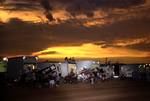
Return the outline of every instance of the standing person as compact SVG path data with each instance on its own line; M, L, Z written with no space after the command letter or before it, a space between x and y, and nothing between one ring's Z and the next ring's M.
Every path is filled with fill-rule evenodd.
M93 72L95 83L98 79L97 71L98 73L97 69L93 69L93 70L92 74Z
M90 74L90 84L94 85L93 84L95 83L94 78L94 74L92 74L94 73Z
M73 69L71 69L71 71L69 75L70 82L71 84L75 83L75 77L76 77Z
M49 88L53 88L55 85L55 81L53 76L51 75L49 75Z
M62 75L58 74L56 76L56 86L59 86L60 84L60 80L61 76Z
M107 72L103 71L102 76L102 80L103 82L106 78L106 73Z

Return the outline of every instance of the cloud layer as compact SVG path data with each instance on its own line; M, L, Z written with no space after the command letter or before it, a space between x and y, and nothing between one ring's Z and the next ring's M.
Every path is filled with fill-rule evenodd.
M0 29L3 38L0 41L3 46L3 47L0 52L2 54L7 53L14 54L18 53L19 54L28 54L45 49L48 47L57 46L64 46L81 45L85 43L100 43L101 46L102 44L104 48L109 47L123 47L145 51L149 51L150 50L149 43L150 43L148 39L150 35L150 30L148 26L150 26L150 21L149 19L139 20L141 19L129 20L122 22L123 21L120 22L105 26L106 27L86 27L81 25L77 25L75 22L69 23L65 22L65 23L53 25L50 25L38 23L25 22L14 18L15 19L11 19L8 23L2 23ZM121 42L118 40L125 40L121 43L124 43L129 40L132 42L133 41L140 38L144 38L144 40L137 43L130 44L125 45L116 45Z
M138 50L142 52L150 52L150 41L148 40L150 37L150 28L149 30L150 22L150 8L148 0L48 0L42 0L42 4L40 0L6 0L0 8L0 10L4 11L8 11L16 13L16 11L22 12L27 11L31 12L36 11L42 11L43 15L40 16L46 16L49 22L41 21L37 23L30 21L24 21L24 19L20 17L15 16L7 22L0 22L0 31L2 38L0 39L0 43L2 47L0 51L0 55L12 55L29 54L46 49L46 48L56 46L79 46L86 43L92 43L99 46L103 48L113 47L114 48L124 48L129 49ZM57 52L52 51L48 54L56 54ZM3 0L0 0L1 4Z

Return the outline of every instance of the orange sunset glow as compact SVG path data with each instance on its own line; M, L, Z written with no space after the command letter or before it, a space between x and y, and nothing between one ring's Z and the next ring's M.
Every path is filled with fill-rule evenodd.
M81 46L59 47L54 47L48 48L45 50L38 52L33 53L32 55L36 55L40 57L41 58L63 58L67 56L68 57L86 58L97 58L114 57L145 57L149 54L148 53L144 53L139 51L127 49L117 48L108 48L104 49L99 46L92 44L85 44Z
M0 97L0 101L25 101L113 101L149 101L150 97L150 0L0 0L0 89L2 97Z
M149 0L141 1L143 0L133 1L127 0L123 1L119 1L115 4L113 0L108 1L104 1L94 2L83 0L72 0L68 1L52 0L46 0L41 3L40 0L1 0L0 7L0 26L2 26L0 29L0 33L3 33L0 41L3 46L1 52L0 50L0 55L10 57L8 56L29 55L34 55L38 56L43 59L56 58L72 57L83 58L92 58L115 57L150 57L150 40L149 42L150 34L150 30L148 26L150 26L150 17L149 13L150 9L150 4Z

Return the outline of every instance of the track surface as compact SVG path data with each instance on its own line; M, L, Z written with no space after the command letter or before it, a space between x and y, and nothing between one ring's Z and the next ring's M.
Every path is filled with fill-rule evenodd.
M34 89L24 88L11 88L7 89L7 94L6 96L8 101L150 101L150 83L146 82L129 81L115 80L110 80L112 81L100 82L98 83L93 85L87 84L74 84L72 85L68 84L60 86L61 87L50 89L52 88L43 88L39 89L39 88Z

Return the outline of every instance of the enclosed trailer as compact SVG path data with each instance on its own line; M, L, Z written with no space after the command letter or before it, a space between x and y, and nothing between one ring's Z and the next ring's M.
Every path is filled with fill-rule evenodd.
M9 79L16 79L29 68L32 69L32 70L37 68L37 64L38 58L34 56L22 56L18 57L8 58L7 69L7 74Z
M37 66L38 71L44 74L48 74L47 75L51 73L53 71L57 72L57 74L60 74L61 72L60 63L58 62L50 61L47 61L43 62L39 62Z
M39 62L37 68L38 66L39 71L44 71L42 72L46 71L50 71L47 69L50 69L57 72L57 74L61 74L62 77L64 77L68 75L71 71L72 69L75 74L77 71L76 63L75 65L74 63L62 62L48 61L45 62Z

